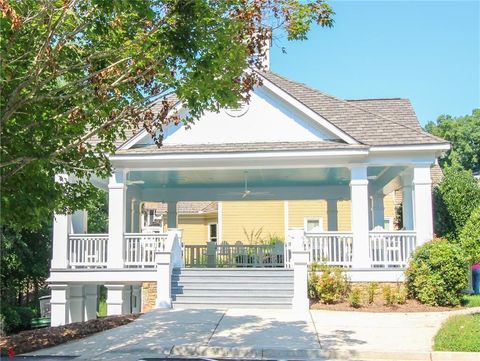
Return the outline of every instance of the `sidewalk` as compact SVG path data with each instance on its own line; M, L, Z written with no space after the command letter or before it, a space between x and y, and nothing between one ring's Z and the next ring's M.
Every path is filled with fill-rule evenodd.
M248 310L231 309L227 310L155 310L144 315L132 323L121 327L103 332L81 340L32 353L36 355L64 355L79 356L78 360L137 360L147 357L159 357L168 355L222 357L294 359L370 359L386 357L392 359L396 355L404 355L395 359L430 359L431 340L443 321L455 312L427 313L378 313L344 312L314 310L304 313L295 313L289 310Z

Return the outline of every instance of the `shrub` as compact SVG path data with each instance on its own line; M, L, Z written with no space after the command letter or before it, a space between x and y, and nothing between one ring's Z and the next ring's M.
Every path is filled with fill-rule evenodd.
M468 263L461 249L458 245L451 243L444 239L436 239L417 248L412 255L406 274L408 292L411 297L416 299L425 304L436 306L454 306L459 304L462 296L462 292L467 286L467 281Z
M35 316L35 311L28 307L14 307L3 305L1 312L1 331L6 334L19 331L26 330L31 328L31 321Z
M371 305L374 301L376 291L378 288L378 283L374 282L373 283L369 283L367 287L367 302Z
M316 289L318 281L318 276L315 272L311 272L308 279L308 298L314 300L318 299L318 297Z
M318 299L327 304L336 303L345 297L349 286L349 283L343 269L339 267L333 267L325 265L320 265L317 269L321 272L320 276L316 276L311 275L311 280L309 288L309 295L311 294L313 299ZM316 271L317 265L311 269Z
M475 263L480 262L480 205L472 213L460 234L459 241L460 245L464 251L468 261L471 265Z
M350 293L348 297L348 301L351 307L356 308L362 307L361 306L361 293L360 289L356 288L354 288Z
M392 306L393 305L395 300L393 292L391 285L384 285L382 291L384 302L384 304L388 306Z
M394 296L394 302L401 305L405 304L407 299L408 294L404 287L398 286L396 292Z
M452 165L444 168L444 177L439 186L434 189L435 217L435 233L452 239L456 239L468 220L474 209L480 206L480 188L477 181L473 176L471 171L463 169L457 162Z

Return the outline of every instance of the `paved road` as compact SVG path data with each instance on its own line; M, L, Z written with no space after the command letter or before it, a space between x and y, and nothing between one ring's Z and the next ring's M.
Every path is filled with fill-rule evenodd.
M35 352L39 355L61 355L80 356L75 360L138 360L142 358L171 355L223 357L280 358L310 358L319 359L340 358L347 359L362 355L371 355L373 359L386 350L397 353L406 352L415 352L423 358L431 349L431 340L443 321L453 313L365 313L357 312L315 311L300 313L295 313L290 310L248 310L230 309L228 310L157 310L147 313L132 323L91 336L82 340Z

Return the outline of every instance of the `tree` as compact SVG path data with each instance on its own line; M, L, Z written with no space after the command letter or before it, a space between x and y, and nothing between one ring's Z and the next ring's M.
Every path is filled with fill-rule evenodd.
M1 172L1 224L14 230L39 228L54 210L65 212L88 208L98 193L88 182L91 176L107 177L111 171L107 155L115 151L115 140L125 138L125 130L144 127L161 146L163 125L180 121L172 110L174 94L189 108L190 116L181 120L188 124L207 111L215 111L222 107L235 105L242 100L248 101L250 90L261 81L256 71L264 69L261 60L273 31L280 28L285 29L289 40L305 39L311 25L332 26L332 9L322 0L144 0L132 1L76 0L0 0L2 15L0 19L0 40ZM75 182L54 183L54 174L67 173L77 178ZM158 104L156 111L151 111L154 101Z
M432 134L445 139L451 142L452 149L445 154L440 160L440 165L452 165L455 160L462 165L465 169L469 169L475 172L480 171L480 109L474 109L471 115L459 117L453 117L449 115L443 115L438 118L436 122L430 122L426 124L425 129Z
M461 247L463 248L466 254L468 260L471 265L480 261L480 206L478 206L472 213L462 230L461 230L459 239Z
M445 166L444 171L444 177L441 183L434 190L435 218L435 233L439 236L448 238L456 241L460 233L475 208L480 207L480 188L477 181L473 176L471 171L463 169L461 165L455 162L450 166Z

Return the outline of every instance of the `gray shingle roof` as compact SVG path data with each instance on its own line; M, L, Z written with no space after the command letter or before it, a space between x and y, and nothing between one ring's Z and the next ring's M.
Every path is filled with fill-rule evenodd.
M177 213L182 215L185 214L213 213L216 213L218 209L218 202L206 201L179 201L177 204ZM166 203L154 202L145 202L144 205L146 209L155 209L160 212L166 213L168 208Z
M443 140L427 133L421 129L408 100L402 99L397 99L353 101L348 101L340 99L309 87L304 84L292 81L269 71L260 73L263 77L283 90L325 119L361 143L369 145L401 145L447 143ZM393 105L393 109L388 108Z
M306 142L263 142L241 143L202 144L180 144L170 145L166 144L159 148L155 145L151 145L143 147L133 148L126 150L119 150L116 154L158 154L181 153L220 153L268 151L316 150L362 149L368 147L364 145L351 145L344 143L329 141L310 141Z

